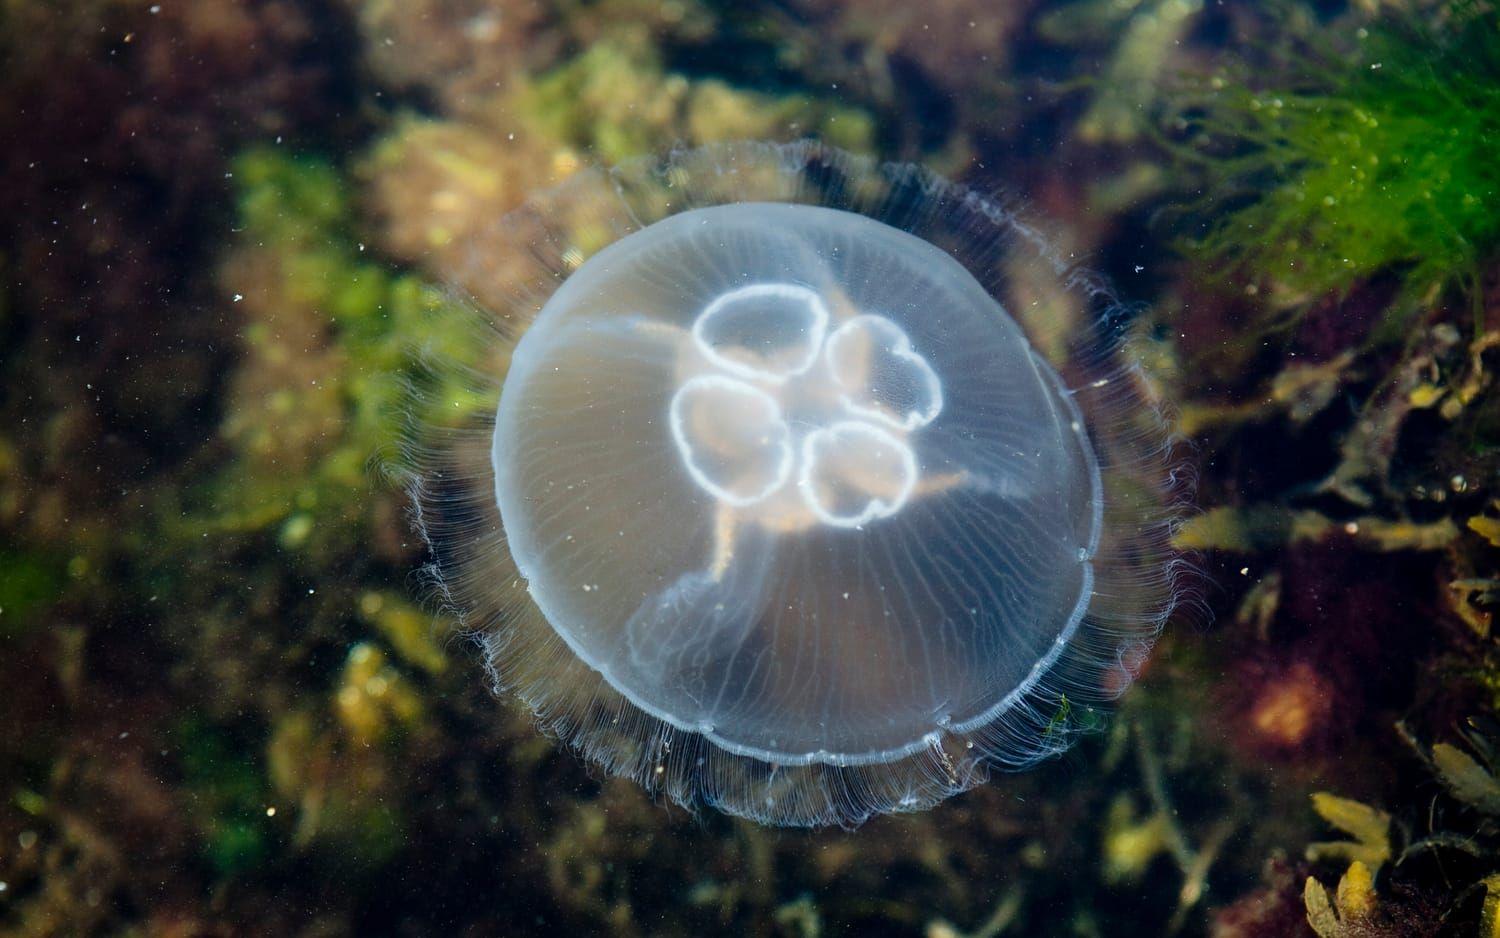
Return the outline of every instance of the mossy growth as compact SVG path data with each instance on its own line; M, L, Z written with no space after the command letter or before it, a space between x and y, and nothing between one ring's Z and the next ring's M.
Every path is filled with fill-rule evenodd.
M327 160L258 146L240 155L233 164L238 210L237 237L220 268L219 281L241 319L244 358L231 382L221 434L230 445L231 459L194 498L184 534L195 536L204 527L221 532L274 529L281 547L295 550L333 538L354 544L370 502L372 456L397 439L405 395L402 376L414 359L414 337L436 344L444 339L427 328L451 298L415 275L395 270L371 256L357 237L346 179L337 166Z
M202 850L204 857L221 877L257 869L271 854L275 835L265 810L270 800L260 765L246 757L246 749L226 729L197 718L189 718L178 724L173 733L182 774L182 787L191 793L203 837Z
M391 717L413 716L416 702L407 686L380 691L379 684L399 678L376 648L361 643L351 653L342 684L334 696L333 716L309 710L292 710L278 716L266 748L267 776L292 826L291 842L299 848L314 847L332 852L352 871L369 871L381 866L403 848L407 821L401 807L405 802L403 787L410 777L399 760L400 741Z
M62 594L65 584L64 566L53 558L40 554L0 548L0 641L17 638L29 630L44 610Z
M1387 272L1401 277L1406 304L1448 287L1473 289L1479 268L1500 245L1500 34L1489 4L1455 0L1446 6L1433 25L1409 15L1358 31L1359 46L1346 56L1303 57L1296 79L1283 78L1261 87L1220 74L1205 95L1188 95L1178 121L1190 144L1175 149L1206 169L1208 195L1197 206L1208 219L1190 251L1226 275L1270 282L1304 299L1342 293L1358 282Z
M813 134L836 146L862 152L873 146L874 124L868 113L803 94L768 95L734 87L716 79L691 79L665 70L654 49L623 42L601 42L534 81L521 95L521 110L527 122L567 145L593 150L603 161L612 163L652 152L679 140L694 144L730 139L787 139Z

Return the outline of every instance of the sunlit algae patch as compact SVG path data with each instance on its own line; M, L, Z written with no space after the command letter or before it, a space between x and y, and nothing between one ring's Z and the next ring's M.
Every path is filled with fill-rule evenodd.
M1179 595L1179 562L1166 546L1180 500L1164 423L1118 337L1121 312L1099 281L1059 261L1042 238L997 203L912 166L880 166L818 144L717 146L574 177L506 218L476 244L465 280L508 304L435 321L409 445L413 499L441 596L483 648L497 689L521 697L545 728L597 763L693 809L703 804L772 825L853 825L875 814L923 809L982 781L992 767L1020 768L1067 747L1072 730L1095 721L1095 705L1123 691ZM1069 300L1031 328L1063 352L1050 362L1013 315L1044 293Z

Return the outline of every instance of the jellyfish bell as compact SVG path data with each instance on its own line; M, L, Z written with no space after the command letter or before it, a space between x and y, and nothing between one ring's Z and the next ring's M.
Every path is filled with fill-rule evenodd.
M690 807L705 805L774 825L856 824L876 814L925 808L981 782L993 768L1020 768L1067 747L1076 716L1120 692L1179 597L1178 562L1168 543L1179 512L1166 426L1112 324L1109 291L1056 258L1043 238L996 202L914 167L875 164L815 143L720 145L579 175L529 203L476 243L458 280L485 304L470 320L439 322L410 453L413 502L443 597L483 648L496 688L521 698L545 728L600 765Z

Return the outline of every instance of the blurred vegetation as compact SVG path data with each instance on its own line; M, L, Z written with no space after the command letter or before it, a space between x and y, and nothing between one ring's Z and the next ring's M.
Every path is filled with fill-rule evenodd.
M0 245L0 673L9 731L0 738L0 930L8 934L422 933L811 934L1203 934L1241 936L1496 934L1500 917L1496 715L1500 710L1500 534L1497 269L1500 30L1490 3L1023 2L790 0L784 3L305 0L73 0L0 4L5 235ZM1151 381L1193 442L1202 509L1180 533L1213 584L1199 602L1213 613L1171 628L1116 716L1069 714L1102 730L1065 761L1005 778L921 816L878 819L859 831L791 835L652 805L630 784L598 779L486 690L475 655L451 643L410 585L420 562L398 492L370 468L393 445L421 345L444 345L449 283L483 301L508 270L483 239L528 193L586 167L688 142L807 135L949 172L1024 197L1067 253L1112 276L1125 297L1154 304L1124 312ZM468 402L433 388L438 411Z
M652 50L600 43L540 77L522 93L518 110L528 126L542 131L561 143L589 151L608 164L655 152L675 143L699 144L719 140L793 138L807 134L859 153L870 150L874 130L869 116L856 108L835 105L800 92L775 96L736 88L715 79L692 80L665 72Z
M28 554L0 550L0 640L19 637L23 630L33 626L47 607L61 595L65 582L62 565L51 559L37 554Z
M186 523L218 531L253 530L277 524L280 546L297 551L316 538L332 538L341 546L359 535L371 490L370 459L398 436L404 390L401 380L417 336L446 297L414 275L398 273L367 256L355 238L345 182L327 161L257 147L239 156L230 168L238 189L239 222L219 277L242 316L245 365L231 386L221 431L239 457L200 492L201 504Z

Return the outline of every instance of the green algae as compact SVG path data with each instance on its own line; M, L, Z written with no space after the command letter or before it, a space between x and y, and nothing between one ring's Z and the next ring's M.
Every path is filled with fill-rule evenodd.
M1385 273L1398 275L1409 302L1452 286L1474 288L1480 267L1500 243L1500 160L1500 30L1486 5L1462 2L1449 5L1444 23L1434 27L1406 17L1361 30L1358 47L1349 54L1305 59L1300 78L1278 77L1260 85L1220 74L1208 93L1187 103L1179 119L1193 145L1177 149L1205 167L1210 183L1204 232L1190 241L1190 252L1227 275L1274 282L1305 298L1345 293L1355 284Z
M259 760L246 759L245 749L229 730L193 716L182 721L172 733L184 787L192 793L202 838L201 852L219 875L228 876L253 870L265 862L273 848L275 835L269 824L265 806L271 801Z
M351 543L372 499L371 456L394 440L404 399L402 375L410 369L415 342L435 310L451 300L414 274L398 272L371 257L357 237L347 184L337 167L324 159L253 147L233 162L239 219L236 241L223 264L220 280L242 314L248 382L233 386L222 430L239 454L197 493L187 530L248 531L276 528L283 548L301 550Z
M43 555L8 549L0 549L0 641L18 638L37 623L39 615L61 596L66 584L66 577L62 565L52 558Z
M718 79L693 79L666 71L654 52L622 43L600 43L536 79L521 96L521 110L528 123L567 145L593 150L604 162L616 162L649 153L682 140L694 143L731 139L784 139L810 134L842 148L863 152L872 146L874 123L864 111L797 93L776 96L736 88Z

